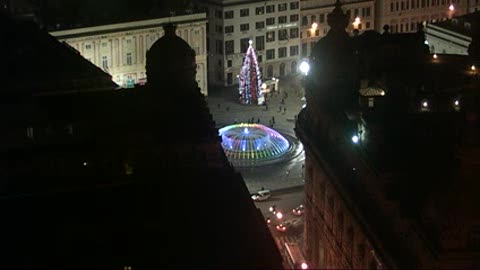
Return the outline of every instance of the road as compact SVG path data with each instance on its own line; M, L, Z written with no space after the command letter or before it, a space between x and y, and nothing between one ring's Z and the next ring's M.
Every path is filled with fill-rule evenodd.
M287 260L284 245L285 242L292 243L292 242L297 243L301 246L303 246L303 230L304 226L303 216L298 217L292 214L292 209L302 204L303 204L304 196L303 186L294 187L272 191L272 197L265 201L255 203L258 209L260 209L265 218L269 216L272 220L272 222L269 226L270 230L281 253L285 261ZM269 212L268 208L273 205L276 205L276 210L283 213L282 221L291 223L286 232L278 232L275 227L279 222L272 213Z
M279 248L284 256L284 242L295 242L303 247L303 218L292 215L292 209L303 203L304 197L303 187L304 181L304 152L302 151L298 156L280 163L268 165L249 167L236 167L235 169L240 172L250 193L254 193L262 188L271 190L272 196L269 200L262 202L257 202L256 205L262 212L265 217L273 215L267 210L272 204L276 205L277 209L285 214L283 220L293 223L285 232L278 232L275 228L279 221L276 221L269 225L272 234ZM294 120L305 103L303 96L303 89L301 85L301 76L290 76L285 78L281 78L279 84L279 92L269 94L268 101L269 106L243 105L238 102L238 86L224 87L217 89L211 88L207 101L209 108L218 129L234 123L247 122L252 119L262 124L271 126L271 119L275 119L274 129L283 134L295 137L294 128Z

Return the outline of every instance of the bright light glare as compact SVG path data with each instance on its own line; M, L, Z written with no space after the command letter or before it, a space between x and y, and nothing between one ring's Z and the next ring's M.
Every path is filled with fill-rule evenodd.
M87 162L83 162L83 166L87 166L89 164Z
M472 71L475 71L476 69L475 65L472 65L471 68Z
M314 22L313 24L312 22L312 30L315 30L318 26L318 24Z
M438 57L437 54L434 54L433 57L435 59L439 58Z
M281 212L277 212L276 215L277 219L282 219L283 218L283 214Z
M455 9L454 5L452 4L450 4L448 9L451 11L454 11Z
M457 100L454 101L455 106L459 106L459 101Z
M428 40L425 40L424 43L425 45L429 45L429 44Z
M426 108L428 107L428 102L426 101L425 100L422 104L423 107Z
M307 263L303 262L301 265L301 269L308 269L308 267Z
M356 144L359 142L359 137L357 135L353 135L355 136L352 136L352 142Z
M307 75L309 71L310 67L311 66L307 63L309 62L303 61L302 61L299 67L299 70L305 75Z

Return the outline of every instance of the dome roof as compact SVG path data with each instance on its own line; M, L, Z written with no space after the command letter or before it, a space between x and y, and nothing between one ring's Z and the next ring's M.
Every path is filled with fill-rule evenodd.
M190 79L195 81L195 72L196 68L195 51L189 46L187 42L175 34L176 27L170 23L163 26L165 32L164 36L156 41L147 52L146 57L146 69L148 82L165 81L175 80L181 82L186 79Z

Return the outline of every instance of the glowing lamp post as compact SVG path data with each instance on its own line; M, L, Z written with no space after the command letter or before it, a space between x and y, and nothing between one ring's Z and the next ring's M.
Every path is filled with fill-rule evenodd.
M455 12L455 6L452 4L450 4L448 8L448 12L446 13L448 13L448 17L449 19L453 17L453 15Z
M306 76L308 73L310 69L310 66L308 62L306 61L302 61L299 67L299 70Z
M313 36L315 36L315 31L317 30L318 24L315 22L313 22L311 26L311 30L310 28L311 34Z
M357 135L353 135L355 136L351 136L353 137L351 138L353 143L356 144L358 144L360 140L359 136Z
M358 29L361 22L360 18L357 16L352 24L354 28L354 29Z

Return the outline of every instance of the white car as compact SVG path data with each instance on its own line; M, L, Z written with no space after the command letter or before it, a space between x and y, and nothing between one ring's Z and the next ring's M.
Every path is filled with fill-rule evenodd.
M251 196L251 198L255 201L263 201L269 199L271 196L271 194L269 190L261 190Z

